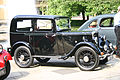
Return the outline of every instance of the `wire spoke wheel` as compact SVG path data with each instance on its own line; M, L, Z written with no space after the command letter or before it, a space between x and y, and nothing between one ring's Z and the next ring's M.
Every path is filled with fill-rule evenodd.
M30 48L28 48L25 46L22 46L18 47L15 51L14 55L14 59L16 63L19 67L29 67L33 62L33 58L31 57L31 53L29 49Z
M92 48L84 46L85 47L81 47L76 51L75 56L75 61L78 67L82 70L89 71L89 70L93 70L97 67L99 63L99 59L97 54L96 53Z

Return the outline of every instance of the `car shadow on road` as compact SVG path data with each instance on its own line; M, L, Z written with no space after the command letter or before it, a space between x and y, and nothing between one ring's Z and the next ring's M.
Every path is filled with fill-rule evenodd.
M46 66L59 67L77 67L74 61L75 60L50 60L49 62L45 63L41 63L37 61L34 62L33 66L31 66L31 67L35 68L33 67Z
M77 67L74 60L50 60L49 62L45 63L41 63L37 61L34 62L33 66L30 67L32 68L41 66L45 66L58 67L66 67L73 68ZM99 64L99 66L93 71L97 71L102 70L104 69L113 67L120 62L120 60L115 58L113 58L113 59L109 61L105 64Z
M28 72L20 71L22 72L18 71L20 72L11 72L10 75L4 80L17 80L30 74Z

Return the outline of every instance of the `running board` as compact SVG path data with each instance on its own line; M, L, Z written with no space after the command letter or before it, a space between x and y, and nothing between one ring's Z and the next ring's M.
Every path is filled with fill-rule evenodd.
M32 55L33 58L38 57L51 58L56 58L54 59L58 58L56 59L62 59L66 60L67 58L64 57L66 56L48 56L36 55Z

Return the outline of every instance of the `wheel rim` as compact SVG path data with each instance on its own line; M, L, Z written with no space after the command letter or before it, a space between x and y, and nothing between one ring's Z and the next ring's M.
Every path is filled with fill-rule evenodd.
M78 60L81 67L85 68L89 68L93 67L96 62L96 60L95 56L91 51L85 50L79 53L79 55Z
M30 59L30 56L27 51L23 50L19 50L17 53L16 58L16 60L18 64L23 66L29 63Z

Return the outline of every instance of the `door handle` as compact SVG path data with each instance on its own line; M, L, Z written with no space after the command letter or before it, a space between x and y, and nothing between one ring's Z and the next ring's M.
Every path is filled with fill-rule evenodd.
M52 37L55 37L56 35L57 34L53 34Z
M46 37L51 37L49 36L54 37L57 35L55 34L46 34Z

